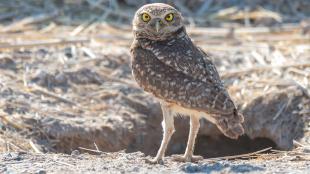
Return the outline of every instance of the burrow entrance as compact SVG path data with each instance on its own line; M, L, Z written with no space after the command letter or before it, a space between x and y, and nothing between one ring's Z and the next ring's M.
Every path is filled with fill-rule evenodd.
M235 140L226 137L213 125L208 126L208 128L201 129L196 140L195 149L195 154L200 155L206 158L218 157L243 154L249 153L264 149L270 147L276 149L277 145L271 140L267 138L261 138L251 139L246 135L244 135ZM183 154L185 151L187 143L189 128L189 118L180 118L175 120L176 131L172 137L170 142L168 146L166 155L179 154ZM138 145L137 143L135 147L125 150L128 152L141 151L147 155L155 156L162 140L162 129L163 128L159 127L155 129L149 129L152 131L148 131L147 135L142 144ZM210 136L206 135L210 133Z
M142 132L145 136L141 138L141 131L134 132L126 137L121 138L114 134L113 132L119 132L122 130L115 130L112 132L108 132L106 130L98 131L91 133L93 137L79 135L75 137L70 137L58 139L58 143L54 146L53 151L59 153L65 153L69 154L74 150L80 150L85 152L78 147L82 147L95 150L94 141L100 150L106 152L113 152L121 150L124 150L129 153L139 151L151 156L155 156L159 148L162 138L162 129L159 122L156 127L148 127L146 132ZM222 135L212 128L213 129L207 131L215 134L217 136L210 136L200 133L196 139L195 150L195 155L200 155L206 158L218 157L242 154L253 152L270 147L276 148L276 144L272 140L265 138L261 138L251 139L245 135L236 140L230 139ZM169 144L167 150L166 155L179 154L183 154L186 148L188 136L188 130L189 126L185 126L181 123L176 125L176 131ZM109 138L107 139L102 136L103 134L107 134ZM89 151L84 151L88 153L93 153ZM187 119L182 121L186 123ZM112 145L107 143L113 142Z
M207 158L218 157L233 155L237 155L242 154L249 153L264 149L269 147L276 148L276 144L272 141L270 139L264 138L257 138L252 140L247 136L243 136L241 137L237 140L232 140L223 136L222 136L217 139L213 139L209 137L203 136L199 136L201 137L198 137L196 146L195 153Z

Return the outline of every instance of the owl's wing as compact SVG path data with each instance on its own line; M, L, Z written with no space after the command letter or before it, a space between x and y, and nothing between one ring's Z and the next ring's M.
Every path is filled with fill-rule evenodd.
M201 54L202 54L202 58L204 62L206 68L203 70L204 69L200 70L203 71L202 73L206 74L206 78L209 78L210 81L213 81L213 83L217 84L224 88L224 86L221 80L218 72L215 66L211 60L211 55L210 55L202 50L200 47L197 47Z
M181 72L196 79L204 82L208 82L218 86L219 87L224 88L219 75L214 65L211 61L209 56L199 48L195 46L192 42L187 36L183 38L179 38L168 42L162 41L164 42L152 42L148 45L144 45L146 49L152 52L156 57L159 60L166 65L171 67L177 71Z
M195 66L191 64L186 65L190 68L194 68L197 75L193 76L186 71L184 72L176 69L168 63L159 58L151 51L137 47L132 50L132 58L133 56L132 65L133 73L136 80L143 89L151 93L157 97L169 102L175 103L186 108L196 109L211 114L222 114L226 115L235 112L235 107L226 90L222 86L215 83L215 78L219 78L215 68L211 66L209 66L214 77L204 77L208 80L202 80L203 76L200 77L198 73L208 76L208 72L201 67L205 66L202 64Z

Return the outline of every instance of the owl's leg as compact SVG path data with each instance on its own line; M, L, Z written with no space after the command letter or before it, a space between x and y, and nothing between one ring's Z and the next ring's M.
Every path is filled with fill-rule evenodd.
M159 149L155 158L151 160L149 160L146 162L153 163L160 163L164 162L162 160L164 156L169 142L175 130L174 125L174 117L169 106L165 105L166 104L161 104L163 115L162 128L163 126L163 137L160 148Z
M184 155L174 155L172 156L174 160L178 161L187 162L193 162L204 159L200 156L194 156L193 154L194 150L195 140L197 136L198 131L200 126L199 117L195 116L191 116L190 119L190 129L188 141L186 150Z

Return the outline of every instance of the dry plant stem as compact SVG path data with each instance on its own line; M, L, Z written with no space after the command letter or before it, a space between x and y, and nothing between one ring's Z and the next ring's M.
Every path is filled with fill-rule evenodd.
M295 63L283 65L275 66L264 66L251 68L243 70L237 70L226 73L222 75L222 78L228 78L242 76L251 73L263 71L266 71L279 68L280 69L285 69L291 67L308 67L310 66L310 62L306 62L304 63Z
M46 14L42 14L29 17L25 18L20 21L15 22L3 29L2 28L2 32L8 32L12 30L15 31L19 29L20 30L22 30L26 25L35 24L41 23L54 18L60 14L59 11L54 11L54 12Z
M268 33L276 31L281 31L286 32L284 31L299 30L300 28L300 26L295 24L296 25L286 25L279 27L247 27L237 28L233 30L233 34L239 35L248 34L261 34ZM230 28L202 28L197 27L193 28L190 28L192 29L188 32L191 34L196 34L204 36L213 35L225 36L229 34L230 34L231 30Z
M245 154L237 155L229 156L221 157L213 158L205 159L208 161L212 161L225 160L229 160L241 158L250 158L254 155L255 155L268 151L272 149L272 147L270 147L254 152Z
M52 160L53 162L64 165L72 167L76 167L76 166L68 163L57 160L56 155Z
M21 130L25 128L24 126L19 124L8 117L4 115L1 115L0 114L0 119L4 121L3 122L12 126L16 129L19 130ZM2 114L2 112L0 113Z
M32 148L33 149L35 153L43 154L43 152L41 152L33 142L32 140L29 140L29 143Z
M23 48L28 48L42 46L50 46L63 45L72 44L87 43L91 40L87 39L72 39L68 40L64 39L55 39L53 40L40 41L32 42L22 43L14 44L10 44L0 45L0 50L12 49Z
M103 152L97 149L95 150L82 147L78 147L79 149L91 152L94 152L99 154L103 153Z
M50 97L54 98L68 104L75 105L77 106L78 104L74 102L62 97L51 92L47 91L44 89L40 87L35 85L35 86L29 88L30 90L30 92L35 93L37 92L47 96Z

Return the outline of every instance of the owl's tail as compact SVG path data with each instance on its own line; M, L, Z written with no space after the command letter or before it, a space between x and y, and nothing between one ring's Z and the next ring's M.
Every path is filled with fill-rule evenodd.
M244 117L239 113L238 113L236 109L235 110L232 115L223 115L216 120L216 124L217 126L225 136L230 137L228 138L236 139L240 136L244 134L244 130L242 124L244 120Z

